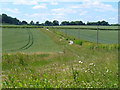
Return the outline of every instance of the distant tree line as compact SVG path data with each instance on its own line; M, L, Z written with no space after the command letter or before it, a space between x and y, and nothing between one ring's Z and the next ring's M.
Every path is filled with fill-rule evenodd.
M119 24L110 24L107 22L103 20L104 21L92 22L87 22L86 24L81 21L62 21L60 24L59 21L55 20L52 22L47 20L47 21L44 22L46 23L41 23L40 25L38 20L37 22L31 21L29 24L28 22L24 20L25 21L21 21L16 18L12 18L12 17L5 15L7 14L4 14L0 15L0 20L3 20L1 21L0 22L0 23L7 24L21 25L34 25L47 26L57 26L62 25L60 26L69 25L101 25L106 26L110 25L115 26Z
M104 21L92 22L87 22L87 25L103 25L104 27L104 25L108 26L109 24L109 23L103 20Z
M1 16L0 14L0 18L2 18L2 23L10 24L14 24L17 25L21 23L17 18L13 18L9 16L5 15L7 14L2 14Z

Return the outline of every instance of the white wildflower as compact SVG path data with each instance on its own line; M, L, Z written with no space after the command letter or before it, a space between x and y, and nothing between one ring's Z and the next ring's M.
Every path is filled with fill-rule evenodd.
M70 40L69 43L71 46L73 43L73 41Z
M62 39L58 40L61 41L62 41Z
M106 72L110 71L108 70L107 68Z
M80 61L78 62L82 64L84 62Z
M95 65L92 63L88 64L91 65Z

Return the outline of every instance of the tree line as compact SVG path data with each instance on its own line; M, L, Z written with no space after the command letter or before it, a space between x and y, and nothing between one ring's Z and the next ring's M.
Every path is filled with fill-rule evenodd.
M55 20L51 22L52 21L48 21L48 20L43 23L40 24L38 20L37 22L32 21L29 23L26 21L25 20L21 21L16 18L11 17L6 15L7 14L3 14L1 15L0 16L0 20L2 20L1 23L6 24L22 25L34 25L47 26L57 26L62 25L60 26L69 25L101 25L106 26L110 25L109 23L103 20L104 21L92 22L87 22L86 24L82 21L62 21L60 24L59 21ZM119 24L110 24L112 25L117 25Z

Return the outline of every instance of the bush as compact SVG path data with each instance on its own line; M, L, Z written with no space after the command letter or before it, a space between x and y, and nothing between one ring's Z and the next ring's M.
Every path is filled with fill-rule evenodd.
M84 43L80 40L74 40L74 43L80 45L82 45Z

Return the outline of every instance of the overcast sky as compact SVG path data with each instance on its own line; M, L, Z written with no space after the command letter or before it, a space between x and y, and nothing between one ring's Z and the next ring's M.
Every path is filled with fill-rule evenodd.
M60 2L59 0L57 1L51 1L51 2L47 0L14 0L10 2L5 1L1 3L0 13L4 13L10 16L15 17L21 20L25 20L29 22L32 20L35 21L39 21L41 23L46 21L47 20L54 21L52 20L57 20L61 22L62 21L66 20L71 21L82 20L83 22L92 21L105 20L109 22L110 23L118 23L118 3L116 2L107 2L109 1L104 2L96 0L82 0L82 3L81 0L75 1L77 0L72 0L71 2L68 0L64 1L66 0Z

